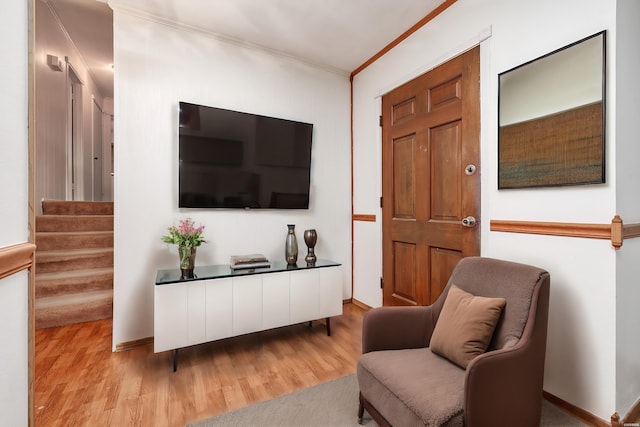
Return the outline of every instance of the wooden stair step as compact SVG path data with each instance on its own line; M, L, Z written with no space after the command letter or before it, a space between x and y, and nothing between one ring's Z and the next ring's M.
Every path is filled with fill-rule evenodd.
M75 270L83 270L95 268L113 267L113 248L95 248L91 249L62 250L44 251L36 251L36 259L35 268L36 274Z
M42 203L43 214L48 215L113 215L114 211L113 202L100 202L78 201L43 200Z
M110 289L101 291L85 292L77 294L39 298L35 300L35 328L39 329L60 326L70 324L103 319L112 317L113 305L113 293Z
M70 294L82 292L89 292L99 290L113 290L113 268L108 267L106 268L100 268L36 274L35 281L35 294L36 298L40 298L58 295Z
M113 248L113 231L75 231L73 232L36 232L35 241L38 251L99 248Z
M113 215L40 215L36 217L36 232L45 232L100 231L113 231Z

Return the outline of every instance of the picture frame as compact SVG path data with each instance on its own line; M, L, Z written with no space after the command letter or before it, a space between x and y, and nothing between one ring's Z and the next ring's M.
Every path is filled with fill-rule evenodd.
M602 31L499 74L498 139L498 189L580 185L605 183L606 75L606 31Z

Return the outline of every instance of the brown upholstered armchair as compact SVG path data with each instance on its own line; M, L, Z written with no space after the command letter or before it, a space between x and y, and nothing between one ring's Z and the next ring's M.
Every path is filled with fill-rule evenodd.
M532 266L488 258L471 257L462 259L455 268L443 293L433 305L424 307L382 307L367 312L363 320L363 354L358 362L357 373L360 390L359 418L361 421L365 410L382 426L440 425L491 426L538 426L540 422L547 329L550 277L547 271ZM504 298L506 302L495 327L487 351L471 359L465 370L448 359L432 352L429 345L447 296L453 285L473 295L491 298Z

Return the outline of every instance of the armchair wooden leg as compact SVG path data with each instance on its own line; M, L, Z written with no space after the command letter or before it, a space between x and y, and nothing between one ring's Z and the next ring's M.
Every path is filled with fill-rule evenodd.
M371 403L366 400L360 392L359 419L359 423L362 424L364 414L364 410L366 410L369 416L377 423L379 427L393 427L391 423L386 420Z
M359 399L358 418L358 423L362 425L363 423L364 410L365 410L363 403L363 399L361 394L359 394Z

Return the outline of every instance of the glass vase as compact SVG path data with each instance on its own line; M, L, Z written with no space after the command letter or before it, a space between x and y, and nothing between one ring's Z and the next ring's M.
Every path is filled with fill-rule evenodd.
M291 224L287 224L288 232L286 237L285 248L285 258L288 265L293 265L297 264L298 254L298 248L297 239L295 233L295 225Z
M196 247L179 246L178 249L180 265L181 273L181 279L190 279L194 278L194 270L196 251Z

